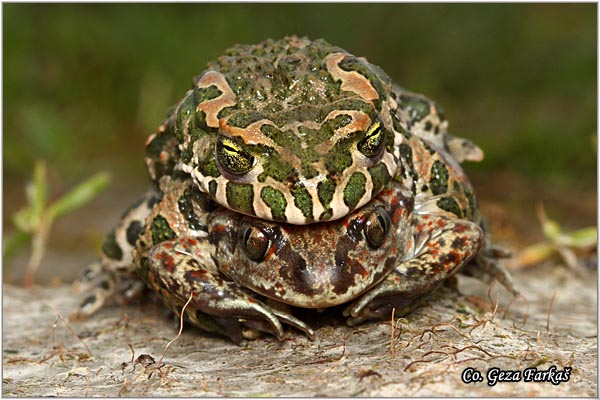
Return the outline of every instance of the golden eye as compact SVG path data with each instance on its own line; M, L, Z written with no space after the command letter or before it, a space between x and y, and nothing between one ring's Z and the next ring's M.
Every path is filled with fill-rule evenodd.
M372 157L380 154L382 150L385 145L385 138L384 131L382 125L380 121L377 121L371 125L367 131L365 136L358 144L358 150L366 156L368 157Z
M246 173L252 169L255 163L254 157L246 152L241 146L234 141L221 135L218 139L216 149L217 162L224 170L232 174L238 175Z

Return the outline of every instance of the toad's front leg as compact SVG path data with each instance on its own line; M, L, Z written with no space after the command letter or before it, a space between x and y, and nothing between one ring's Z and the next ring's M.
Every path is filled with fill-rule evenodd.
M179 316L184 304L190 299L189 305L185 308L184 315L189 322L202 329L225 335L238 343L244 338L254 338L259 331L271 333L279 339L283 338L284 333L281 322L295 327L305 332L310 338L315 334L310 327L290 314L275 307L270 307L253 297L251 293L221 275L211 255L211 244L203 239L179 238L155 245L149 251L145 260L141 259L138 272L147 282L150 287L159 293L164 303Z
M473 258L480 250L483 239L483 233L479 226L472 222L440 215L417 215L412 223L413 241L408 247L406 254L391 273L378 285L344 310L344 315L350 317L346 323L352 326L366 320L382 318L388 316L395 307L395 315L400 316L412 311L424 297Z

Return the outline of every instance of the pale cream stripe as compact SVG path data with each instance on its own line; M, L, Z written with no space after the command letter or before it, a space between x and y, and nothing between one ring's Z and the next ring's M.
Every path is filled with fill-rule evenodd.
M379 95L367 78L361 74L355 71L344 71L339 66L339 62L349 55L345 53L332 53L325 58L326 67L329 73L337 80L342 80L341 89L344 90L354 92L364 99L371 101L379 98Z
M214 85L222 92L221 95L213 99L207 100L198 104L197 111L204 111L206 115L206 122L209 127L217 128L219 127L218 114L224 108L232 106L236 104L236 97L223 75L216 71L207 71L199 80L197 83L197 88L206 88Z

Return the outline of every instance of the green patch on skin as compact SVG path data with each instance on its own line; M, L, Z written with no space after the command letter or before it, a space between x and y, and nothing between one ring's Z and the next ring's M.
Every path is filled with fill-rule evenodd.
M318 153L314 150L314 146L321 143L326 140L329 136L322 134L323 129L317 131L300 126L298 130L302 138L290 131L283 132L279 129L271 125L262 125L261 132L274 141L280 147L294 154L302 163L299 171L306 179L310 179L318 175L318 171L314 168L313 164L319 161L320 157ZM294 175L296 171L292 167L289 163L281 159L280 155L274 152L276 150L270 147L262 146L266 147L255 153L262 153L263 164L266 173L261 174L258 178L262 183L267 176L271 176L278 181L283 181ZM306 146L302 146L305 139Z
M392 156L394 153L394 138L395 140L394 134L392 131L384 128L385 136L385 141L386 151L390 153Z
M148 258L146 257L141 257L140 261L137 265L136 271L138 275L144 282L148 287L152 287L148 278L150 273L149 271L148 264Z
M336 186L332 180L328 177L322 181L318 183L317 188L318 197L325 210L330 210L330 204L333 198L335 192ZM323 218L323 214L320 218L321 219ZM330 214L329 218L332 216Z
M294 198L294 203L298 209L302 212L308 222L314 221L313 213L312 212L313 206L312 199L309 193L305 187L298 185L296 185L291 189L291 193Z
M413 121L419 121L426 117L430 112L430 103L423 99L418 97L414 97L409 95L400 95L399 104L401 108L405 108L409 110L409 115Z
M160 215L157 215L152 221L151 225L151 229L153 244L157 244L168 240L176 238L176 235L169 225L166 219Z
M187 146L181 153L181 161L186 164L189 164L193 156L193 146Z
M344 202L350 209L354 209L360 200L366 192L365 183L366 185L366 178L363 173L358 172L353 173L344 189Z
M233 114L232 115L227 122L228 125L237 127L241 128L245 128L252 124L266 118L262 113L255 111L249 110L247 111L239 111Z
M201 88L195 87L194 94L196 98L197 104L210 100L214 99L218 97L222 94L222 91L218 89L216 85L212 85L207 87Z
M474 219L474 218L477 213L478 206L476 197L472 190L468 189L465 187L463 187L464 191L464 194L467 199L468 203L468 216L470 219Z
M342 174L345 169L352 165L353 161L351 154L351 148L354 142L353 138L343 138L338 141L325 157L325 164L328 171L332 174Z
M340 114L335 117L328 120L327 121L328 124L330 124L332 129L336 130L341 128L347 125L352 122L352 118L350 115L346 114Z
M414 165L412 159L412 149L408 144L402 143L399 147L400 156L402 160L401 165L401 176L408 178L408 177L412 177L414 182L416 179L416 174L414 170ZM413 184L412 190L413 194L416 194L416 188Z
M189 142L186 146L181 153L181 159L185 164L189 164L193 156L194 143L199 139L208 134L205 130L198 128L191 128L191 126L188 130L188 134L190 138Z
M216 159L214 156L214 148L211 144L206 150L203 156L199 160L198 169L203 176L219 177L221 174L216 163Z
M261 197L263 200L271 210L273 218L279 221L286 221L285 210L287 206L287 202L284 195L278 190L268 186L261 189Z
M271 139L279 146L297 152L301 145L301 140L293 132L289 131L282 131L276 127L271 125L266 124L261 126L261 132Z
M434 195L438 195L446 193L448 189L448 183L449 175L448 171L446 167L443 163L438 160L436 160L433 165L430 172L430 179L429 183L431 190Z
M191 95L186 97L177 109L177 112L175 116L175 134L179 142L179 143L183 143L187 132L183 131L187 124L187 121L195 115L198 102L195 101L195 96Z
M213 198L216 194L216 192L218 184L217 184L216 180L211 180L208 185L209 191L209 193Z
M440 120L440 122L442 122L446 121L445 111L444 110L440 105L435 102L433 102L433 105Z
M326 161L327 169L332 172L341 174L347 168L352 165L352 158L349 152L350 151L338 152L337 151L332 154L330 154Z
M315 177L319 174L317 170L308 163L303 163L301 169L302 175L307 179L311 179Z
M290 103L290 106L294 106L287 110L283 110L276 114L272 116L272 120L276 125L280 127L285 125L291 122L300 121L316 121L319 115L320 115L321 107L307 104L301 102L295 105Z
M372 196L373 198L382 189L385 184L391 180L391 177L388 172L386 167L384 163L380 163L368 169L368 171L371 177L373 183Z
M322 143L328 139L333 135L333 131L323 124L320 129L311 129L304 126L299 126L298 131L302 137L302 139L306 144L310 150L310 154L314 154L315 159L317 156L316 151L312 150L313 147Z
M155 135L153 139L146 147L146 158L151 160L153 168L154 168L156 177L160 177L165 175L169 175L172 173L176 163L179 158L179 150L177 146L178 141L175 136L169 131ZM161 153L166 150L169 153L173 152L173 154L169 154L169 157L165 160L161 157Z
M253 204L254 197L253 186L250 184L242 184L231 182L226 184L226 195L228 204L231 208L246 214L255 215Z
M257 178L259 182L265 182L266 178L270 176L275 180L279 182L282 182L289 179L293 176L295 171L291 165L283 160L277 153L272 153L269 157L263 160L263 171Z
M346 110L361 111L368 115L373 122L377 113L377 112L373 105L357 97L354 98L338 100L329 105L322 108L319 117L316 121L320 122L324 120L330 112L338 110Z
M275 102L271 102L265 106L264 111L272 113L275 113L280 111L283 109L283 105L281 103Z
M102 251L108 258L116 260L121 260L123 256L123 252L116 240L114 232L110 232L106 237L102 246Z
M192 192L192 188L187 188L184 192L182 196L178 200L178 208L180 212L184 217L192 229L197 230L207 231L207 227L199 221L194 211L193 202L194 196L197 196L197 194Z
M414 170L414 168L412 158L412 149L409 145L402 143L399 147L400 155L405 161L407 165L409 170Z
M460 188L461 188L459 183L455 180L453 180L452 185L453 191L456 193L460 193Z
M321 127L318 132L310 132L307 129L307 133L311 134L305 136L308 144L312 146L322 143L333 136L337 130L347 125L352 122L352 117L347 114L340 114L333 118L327 120L323 122Z
M321 221L327 221L332 218L333 214L332 209L330 208L320 214L319 219Z
M436 202L437 206L441 209L452 213L456 215L457 217L462 218L463 216L462 212L458 204L454 198L450 197L443 197Z
M285 69L278 67L273 70L272 75L272 93L274 97L278 100L285 100L285 98L289 96L289 89L291 85L289 73Z
M250 83L248 80L244 79L232 79L228 77L230 76L226 76L226 78L227 82L232 90L236 96L239 96L242 92L246 90Z
M226 107L221 109L217 115L217 119L220 119L227 118L235 109L234 105L229 107ZM203 121L205 121L205 115L203 111L199 111L198 113L197 111L197 115L204 114L204 118ZM203 127L205 124L204 122Z

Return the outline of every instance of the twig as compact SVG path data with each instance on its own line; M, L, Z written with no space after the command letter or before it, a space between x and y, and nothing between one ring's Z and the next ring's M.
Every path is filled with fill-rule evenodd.
M328 371L332 370L338 366L346 357L346 352L347 336L344 340L343 347L342 355L340 357L334 364L323 371L323 373L330 372Z
M491 358L495 358L496 356L483 349L483 348L477 345L468 345L460 349L452 345L447 345L443 347L449 347L450 349L455 350L452 354L452 355L456 356L456 354L460 353L466 350L473 349L479 350L480 351L487 355Z
M91 357L93 357L93 355L90 349L86 343L80 338L72 327L69 323L59 311L51 304L47 303L54 311L62 321L71 334L83 345Z
M414 365L420 363L429 363L433 362L437 360L437 358L434 358L430 360L425 360L424 358L429 355L432 354L443 354L447 356L448 358L449 354L448 353L441 351L431 351L424 353L421 359L413 361L406 366L403 370L403 371L407 371Z
M129 349L131 350L132 354L131 362L133 363L135 359L135 352L133 346L130 344L128 344Z

